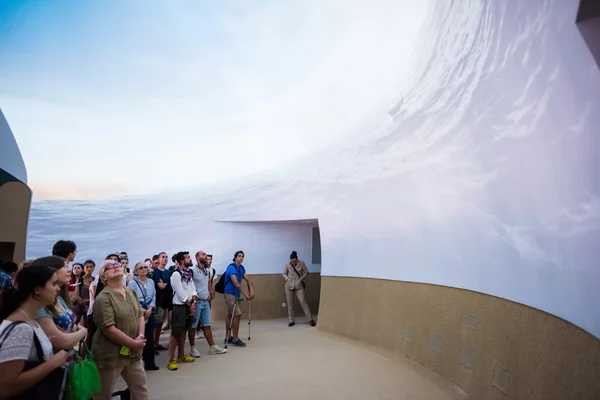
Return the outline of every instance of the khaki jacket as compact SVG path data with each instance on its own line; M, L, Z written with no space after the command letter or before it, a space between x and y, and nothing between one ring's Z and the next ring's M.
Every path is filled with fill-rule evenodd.
M301 276L299 277L290 263L286 264L284 268L283 276L286 281L285 285L286 289L293 290L304 289L303 281L308 277L309 273L308 269L305 264L303 260L299 260L295 268Z

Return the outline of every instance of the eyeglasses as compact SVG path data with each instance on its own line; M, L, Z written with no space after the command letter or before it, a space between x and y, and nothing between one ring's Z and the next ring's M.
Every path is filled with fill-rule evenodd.
M113 264L105 267L105 271L112 270L112 269L121 268L122 266L119 262Z

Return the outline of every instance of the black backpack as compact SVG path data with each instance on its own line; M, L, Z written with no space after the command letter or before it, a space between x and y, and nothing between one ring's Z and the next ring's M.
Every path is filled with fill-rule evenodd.
M225 283L225 279L226 273L223 273L220 277L216 285L215 286L215 290L217 293L224 294Z
M167 309L168 310L172 310L173 308L173 300L174 294L175 294L173 290L169 278L169 281L165 289L164 296L163 296L161 308ZM174 269L173 273L177 272L181 274L181 271ZM193 272L194 271L190 270L192 277L193 279Z

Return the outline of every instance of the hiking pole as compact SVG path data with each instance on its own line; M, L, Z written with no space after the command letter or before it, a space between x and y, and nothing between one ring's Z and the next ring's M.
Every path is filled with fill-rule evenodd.
M250 342L251 338L250 336L251 320L251 307L252 301L247 302L249 303L248 326L248 339Z
M251 328L251 306L252 302L250 299L248 302L249 306L248 321L248 339L250 342L251 338L250 332ZM248 292L250 295L250 285L248 281L247 282Z
M232 314L229 326L227 330L227 332L225 342L224 349L227 349L228 342L229 340L230 334L232 331L232 327L233 321L235 314L237 303L237 298L234 303L234 308L233 306Z

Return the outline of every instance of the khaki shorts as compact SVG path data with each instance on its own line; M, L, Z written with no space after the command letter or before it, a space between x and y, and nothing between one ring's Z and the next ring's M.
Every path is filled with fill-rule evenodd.
M225 303L226 303L229 314L233 314L232 313L236 299L237 298L233 295L229 294L224 294ZM242 314L239 302L235 307L235 314L233 315L240 315Z
M156 313L156 323L159 324L164 322L167 318L168 310L160 307L157 307L156 310L155 315Z

